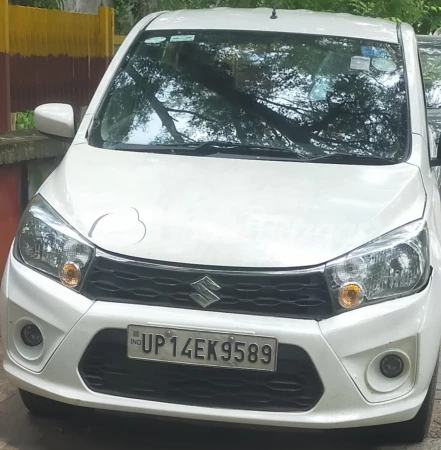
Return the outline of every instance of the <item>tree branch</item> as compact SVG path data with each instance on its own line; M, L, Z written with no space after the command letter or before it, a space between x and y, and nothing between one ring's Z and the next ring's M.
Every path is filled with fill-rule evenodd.
M181 134L177 129L173 119L169 114L167 108L151 93L147 89L145 93L153 108L161 120L163 125L173 137L177 142L181 143L185 142Z
M207 117L203 115L192 111L180 109L171 108L167 108L167 111L172 112L181 113L185 113L193 115L207 121L213 122L217 122L216 121Z
M163 125L177 142L181 143L185 142L181 134L177 129L173 119L169 114L167 109L162 102L159 101L155 96L149 84L148 83L145 90L145 94L149 101L150 101L151 105L159 117ZM136 70L134 67L129 65L126 69L127 73L131 76L135 83L142 85L144 84L145 80Z

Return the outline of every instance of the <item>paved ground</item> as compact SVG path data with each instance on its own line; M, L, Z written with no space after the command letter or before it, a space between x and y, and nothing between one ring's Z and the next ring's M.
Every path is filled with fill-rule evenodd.
M218 450L222 449L239 450L251 449L256 450L396 450L441 450L441 378L439 379L436 407L431 429L431 438L421 445L398 447L394 446L384 447L376 444L372 433L361 432L356 430L343 432L310 433L245 430L160 421L137 416L123 416L115 414L87 412L76 418L66 421L44 420L30 417L22 404L15 388L7 382L0 364L0 450L134 450L138 449L161 450ZM3 351L0 344L0 361Z

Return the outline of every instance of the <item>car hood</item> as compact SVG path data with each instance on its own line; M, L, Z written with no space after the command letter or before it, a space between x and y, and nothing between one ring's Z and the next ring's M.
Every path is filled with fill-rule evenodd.
M164 155L98 149L82 144L71 147L61 164L41 188L40 193L67 222L87 239L102 249L119 254L152 260L189 264L236 267L283 268L314 266L336 258L400 226L422 217L425 203L425 193L418 168L408 164L381 166L363 166Z

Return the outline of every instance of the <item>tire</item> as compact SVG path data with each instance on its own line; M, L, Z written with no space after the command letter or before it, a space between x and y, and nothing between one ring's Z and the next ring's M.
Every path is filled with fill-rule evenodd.
M428 435L431 422L436 390L439 362L437 362L425 399L420 409L415 417L409 421L387 425L381 427L380 435L387 443L418 443L423 441Z
M39 417L52 418L63 418L71 416L78 412L79 407L62 403L46 398L37 395L21 389L19 391L22 401L31 414Z

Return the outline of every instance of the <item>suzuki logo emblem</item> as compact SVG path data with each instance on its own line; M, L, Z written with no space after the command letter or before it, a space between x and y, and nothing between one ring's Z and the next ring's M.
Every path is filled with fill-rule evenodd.
M217 291L221 289L221 287L215 283L212 279L206 276L201 279L191 284L191 286L199 293L194 293L190 295L191 298L204 308L221 299L212 291Z

